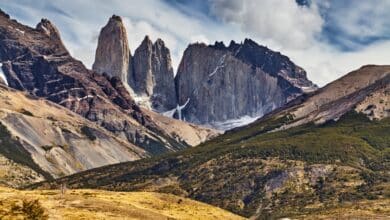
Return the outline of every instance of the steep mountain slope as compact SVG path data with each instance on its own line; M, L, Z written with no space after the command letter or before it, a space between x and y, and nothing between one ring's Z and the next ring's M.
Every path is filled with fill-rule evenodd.
M92 69L99 73L106 73L112 76L118 76L134 98L137 104L147 108L152 109L158 112L163 112L176 107L176 94L174 82L174 76L169 49L165 45L163 41L159 38L154 44L147 35L139 47L135 51L134 56L131 55L128 43L126 30L121 18L113 14L106 26L103 27L100 33L97 47L95 61Z
M132 58L128 46L125 28L119 17L113 16L102 30L99 37L94 66L95 71L112 75L120 75L123 83L128 84L136 103L158 112L164 112L164 115L199 124L206 125L222 130L226 130L235 127L246 124L283 105L304 92L312 91L317 88L312 82L307 79L305 71L296 65L287 57L260 45L249 39L240 44L233 42L227 47L222 43L217 42L215 45L193 44L186 48L175 79L169 50L160 38L154 44L147 35L140 46L136 50ZM124 75L128 75L128 80L124 80Z
M368 200L379 199L378 202L390 198L390 177L388 171L390 167L390 138L389 134L390 120L387 113L390 105L389 80L389 66L366 66L345 76L314 93L303 96L291 102L288 107L269 114L265 118L245 127L231 131L197 147L157 158L103 167L49 182L39 184L33 187L52 188L63 182L73 188L98 188L114 190L142 190L174 193L221 207L242 215L265 219L287 217L311 216L327 210L335 210L351 203L364 203ZM299 118L292 114L300 109L308 109L316 99L318 107ZM377 217L389 215L388 210L378 209L376 213ZM322 120L318 117L313 117L314 111L328 120ZM301 120L307 121L289 126L289 122L294 123ZM382 116L374 120L368 118L376 115ZM290 129L279 129L282 125Z
M171 129L169 133L167 128L158 126L133 100L127 90L118 77L110 77L106 74L99 74L89 70L80 62L74 59L68 52L62 43L58 30L48 20L42 19L35 29L25 26L10 18L2 11L0 17L0 61L9 86L20 90L27 91L33 95L44 98L61 105L86 118L100 125L116 135L126 138L129 142L139 146L151 154L157 154L169 151L175 151L189 146L185 139L178 134L181 133ZM193 129L197 129L197 126L189 126Z
M174 85L174 76L169 49L165 45L165 44L161 39L157 39L155 43L152 42L147 35L142 43L136 50L133 59L133 75L129 78L130 84L134 89L137 96L144 97L149 97L151 108L158 112L163 112L176 107L177 102L176 91Z
M115 76L119 78L122 82L126 82L128 73L131 63L131 55L128 44L127 34L126 30L123 25L122 20L119 16L113 15L109 20L106 26L102 28L101 33L100 31L98 42L98 46L96 50L95 61L93 65L93 70L100 73L105 73L112 77Z
M357 112L361 112L372 118L380 119L384 117L388 117L390 113L389 95L390 85L390 66L380 66L368 65L350 73L313 93L302 96L286 105L286 107L281 108L273 112L254 123L247 129L239 128L231 132L241 139L244 137L250 137L257 134L272 131L281 130L309 123L322 124L328 121L336 120L346 113L354 108Z
M248 117L257 118L281 106L306 91L316 89L315 85L306 78L306 72L301 68L297 66L287 57L257 44L250 39L246 39L243 44L236 44L233 40L228 47L218 42L214 45L194 44L189 46L185 51L176 76L175 81L179 105L187 103L181 114L185 120L199 124L207 124L225 130L236 126L224 122L242 118L244 125Z
M7 179L6 185L15 186L26 184L34 180L28 180L24 181L16 176L11 179L15 163L22 167L26 166L29 167L32 173L38 173L49 179L71 174L96 167L127 161L131 161L151 156L142 149L126 141L126 139L116 136L92 122L78 115L63 107L42 99L32 97L28 97L23 93L0 85L0 126L1 130L0 143L0 154L7 159L8 163L4 162L2 171L7 173L1 179ZM21 172L22 175L30 172ZM36 178L40 175L33 174Z

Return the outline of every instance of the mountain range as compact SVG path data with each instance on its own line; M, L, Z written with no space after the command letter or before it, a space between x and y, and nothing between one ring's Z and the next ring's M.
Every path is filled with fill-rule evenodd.
M307 78L305 70L292 62L288 57L248 39L240 43L232 41L227 47L222 41L211 45L193 43L188 46L175 73L172 66L170 51L161 38L153 42L147 35L132 55L129 47L127 32L120 16L113 15L100 32L92 71L68 52L56 27L48 19L42 19L34 28L21 24L0 9L0 186L31 189L35 192L53 193L36 189L92 189L84 197L92 204L89 195L99 196L99 201L112 191L122 191L117 196L134 191L147 191L149 197L180 198L177 202L168 201L172 208L188 198L216 206L234 213L220 212L224 216L236 217L241 216L254 219L307 218L334 216L333 210L342 210L345 218L385 218L390 215L390 174L390 65L366 65L320 88ZM365 213L368 203L372 207Z
M218 206L244 216L258 218L280 218L288 216L302 216L320 212L321 210L344 206L349 203L375 199L388 201L389 179L389 135L390 123L389 119L390 105L390 66L366 66L343 77L312 93L300 97L290 102L283 108L273 111L252 124L229 131L222 135L196 147L149 160L142 160L94 169L50 182L41 183L33 187L54 188L60 183L64 183L73 188L95 188L119 191L152 191L177 194Z
M0 12L0 58L2 65L2 72L9 87L25 92L24 96L13 90L3 94L20 97L27 105L16 110L16 103L21 102L18 97L10 106L12 111L21 112L29 112L29 107L37 105L35 100L43 99L49 101L44 103L60 105L62 111L70 110L78 115L78 118L84 118L82 125L58 126L53 126L54 121L58 121L55 115L51 116L50 111L39 113L34 111L27 116L42 115L49 118L36 125L22 121L16 131L12 126L16 126L16 118L11 122L2 122L8 136L17 138L17 140L40 167L55 177L66 175L82 170L103 165L147 157L169 151L174 151L198 144L218 134L216 131L159 115L136 105L119 78L97 73L87 69L81 62L73 58L68 52L62 42L57 28L44 18L34 29L12 20L6 13ZM105 146L105 150L97 150L98 156L92 156L92 153L83 152L87 155L79 155L77 148L84 146L84 150L89 151L88 142L84 143L79 141L71 142L67 134L80 133L85 133L90 140L89 145L94 146L99 143ZM106 141L106 137L97 133L103 129L106 135L115 136L118 140L116 146L111 146L115 141ZM66 146L73 155L70 159L64 152L59 152L55 146ZM48 129L53 130L53 134L45 140L42 136L46 131L42 123L47 123ZM52 168L58 164L71 167L63 167L58 170ZM47 152L43 151L44 146L52 146ZM3 111L8 111L7 105L2 105ZM58 154L54 160L48 154ZM10 102L4 96L4 103ZM46 157L45 159L38 158L38 155ZM27 132L34 129L35 134ZM93 122L94 127L86 122ZM143 153L135 155L134 151ZM41 104L44 109L46 104ZM83 160L82 164L78 163Z
M207 45L200 43L191 44L185 51L175 76L173 71L170 52L161 39L157 39L154 44L147 35L132 57L128 44L127 35L122 19L114 14L100 32L93 69L97 72L119 77L134 99L139 105L171 117L221 130L226 130L246 124L283 105L287 102L306 92L316 90L317 86L307 79L306 72L285 56L260 45L249 39L240 44L233 42L227 47L221 42L217 42L213 45Z

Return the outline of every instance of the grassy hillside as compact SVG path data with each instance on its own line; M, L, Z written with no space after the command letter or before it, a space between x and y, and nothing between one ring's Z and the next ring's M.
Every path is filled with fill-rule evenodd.
M263 218L308 215L368 200L390 199L389 173L390 165L390 118L371 121L364 115L351 112L344 116L339 121L318 126L311 124L273 133L261 133L251 136L243 135L251 127L241 131L240 137L235 133L229 133L195 148L157 158L144 160L99 168L41 185L41 187L57 187L58 182L66 182L71 187L97 188L130 191L143 190L170 193L185 196L223 208L245 216L257 216ZM384 215L380 208L378 215ZM265 126L256 123L255 126ZM386 215L390 215L387 209Z
M30 219L35 216L39 219L44 219L47 217L51 219L160 219L243 219L242 217L232 214L227 211L202 203L172 195L166 194L146 192L113 192L97 190L69 190L62 196L59 190L18 191L13 189L0 187L0 219L23 219L23 217Z

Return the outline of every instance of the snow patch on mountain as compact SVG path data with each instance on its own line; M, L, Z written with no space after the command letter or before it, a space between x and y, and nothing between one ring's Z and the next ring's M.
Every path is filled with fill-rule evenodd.
M218 63L219 63L217 67L209 74L209 77L211 77L216 73L217 73L218 70L224 67L224 63L226 55L226 54L222 56Z
M177 107L173 109L162 113L165 116L173 118L174 115L177 111L178 115L178 119L180 120L183 120L182 115L182 110L186 107L190 100L190 98L188 98L184 104L180 106L181 105L177 105Z
M1 62L0 65L0 77L8 87L8 82L6 77L2 69L3 64Z
M226 131L236 127L240 127L251 123L255 121L262 116L256 116L254 117L247 115L244 116L237 119L232 119L224 121L217 122L213 122L209 124L209 127L216 128L217 130Z

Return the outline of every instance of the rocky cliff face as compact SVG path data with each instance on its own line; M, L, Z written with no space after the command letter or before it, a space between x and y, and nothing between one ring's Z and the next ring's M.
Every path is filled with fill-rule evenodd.
M246 39L241 45L233 42L227 48L223 43L207 46L203 44L194 44L189 46L185 52L175 78L173 72L169 50L159 38L154 44L147 36L135 51L134 57L128 58L128 53L123 54L123 47L128 47L123 24L120 23L120 31L107 31L112 22L119 23L111 18L108 25L102 29L99 39L94 68L97 72L117 72L116 63L129 64L122 60L131 60L128 71L128 80L121 78L123 82L127 82L131 88L136 103L166 115L198 124L206 124L219 129L225 130L248 123L281 106L305 92L315 90L316 86L307 79L305 71L296 65L287 57L257 44L253 40ZM98 69L97 66L104 66L106 69ZM121 46L111 47L113 43ZM104 61L99 57L107 57ZM109 61L110 56L115 58Z
M131 56L127 38L127 33L120 17L114 15L110 19L108 23L100 32L93 70L99 73L106 73L110 76L118 76L131 93L137 103L150 109L160 112L166 111L176 106L176 91L174 87L174 76L169 49L165 45L163 41L159 38L154 44L147 35L142 43L135 51L134 57Z
M136 49L133 60L133 75L129 76L129 81L137 96L145 96L150 99L151 107L158 112L166 111L175 107L176 105L176 91L174 85L174 76L169 49L165 45L163 41L159 39L153 44L147 35L140 46Z
M316 89L315 85L307 79L305 71L290 61L288 57L284 56L265 47L260 46L247 38L243 44L237 44L233 42L227 47L221 43L209 46L202 44L192 44L185 51L176 76L175 81L179 105L187 104L181 111L182 119L199 124L207 124L224 129L228 129L236 125L261 116L279 107L303 93L305 89ZM229 124L230 120L235 124ZM241 121L236 119L245 119Z
M175 131L167 132L163 125L157 125L145 111L137 106L127 91L120 78L94 72L89 70L80 62L72 58L62 43L58 32L54 26L46 20L42 20L35 28L24 26L3 13L0 13L0 61L3 65L2 69L10 87L20 90L26 91L35 96L41 97L63 106L103 127L114 134L125 138L131 143L141 147L150 154L157 154L169 151L174 151L189 146L185 139ZM110 22L116 22L115 18ZM198 128L193 127L194 131Z
M128 73L131 68L129 66L131 62L131 56L128 44L127 33L123 23L121 17L114 15L109 19L107 24L101 29L100 34L98 40L98 45L96 51L95 57L95 61L93 65L93 70L99 73L105 73L112 77L114 76L119 78L124 82L126 82Z

